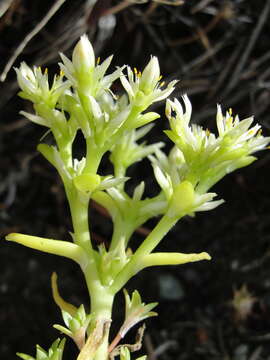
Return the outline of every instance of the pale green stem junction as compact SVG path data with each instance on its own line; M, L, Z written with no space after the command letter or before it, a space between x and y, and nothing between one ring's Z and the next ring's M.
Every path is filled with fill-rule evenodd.
M167 217L169 216L164 215L161 219L156 226L146 238L133 255L131 259L120 272L117 276L112 286L113 291L117 292L122 289L129 279L135 275L138 271L142 269L140 266L140 261L154 249L168 232L175 224L178 219L172 218Z

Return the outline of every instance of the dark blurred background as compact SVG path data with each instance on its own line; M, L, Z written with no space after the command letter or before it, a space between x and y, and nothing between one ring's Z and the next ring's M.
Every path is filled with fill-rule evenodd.
M116 66L126 64L142 69L152 54L159 57L161 69L165 82L175 78L180 80L174 95L189 94L193 105L193 121L210 129L214 128L216 103L222 103L225 108L230 107L243 118L253 114L262 126L264 134L269 136L270 70L270 0L233 0L135 1L85 0L67 1L0 0L0 74L5 81L0 83L0 229L1 236L0 259L0 360L15 360L17 351L33 355L36 342L46 349L58 335L52 324L61 322L59 311L53 302L50 287L50 274L56 270L59 276L59 286L64 298L76 305L84 303L88 306L88 299L83 278L77 266L67 260L28 249L4 241L4 236L13 231L66 240L71 227L68 210L61 183L55 171L36 151L37 144L45 131L19 116L19 110L31 111L31 105L17 97L17 86L13 66L18 66L22 60L57 72L58 52L64 52L68 57L80 35L87 32L98 55L103 59L111 54L115 54L111 70ZM212 262L203 262L176 267L167 267L145 270L128 284L130 290L138 288L145 302L159 301L159 317L148 321L143 351L148 353L151 360L162 359L221 359L249 360L270 359L270 269L269 253L270 224L269 153L265 151L259 155L259 160L250 166L228 176L212 190L227 202L210 213L202 213L193 218L185 218L173 229L160 246L163 251L197 252L208 251L213 257ZM93 204L91 211L93 219L93 236L96 242L108 241L111 229L111 221ZM151 167L145 162L130 169L134 185L144 174L150 195L154 185ZM162 130L169 127L163 115L150 134L149 141L168 141ZM123 301L121 293L115 308L115 330L119 326L123 315ZM63 360L73 360L76 356L74 345L68 345ZM144 236L138 233L134 237L132 245L137 246ZM20 47L21 51L12 63L9 60ZM155 220L145 225L146 230L154 227ZM164 104L158 104L156 109L164 113ZM8 63L12 70L6 71ZM104 162L104 172L108 165ZM130 342L134 340L131 333Z

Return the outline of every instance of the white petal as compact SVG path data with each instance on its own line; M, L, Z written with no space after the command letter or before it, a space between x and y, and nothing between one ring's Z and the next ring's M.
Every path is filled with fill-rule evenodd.
M24 111L20 111L20 114L24 116L34 123L48 127L50 127L50 126L47 120L37 115L29 113Z
M173 104L171 100L169 99L166 100L165 112L166 116L169 120L171 119L172 105Z
M143 181L134 189L133 196L133 200L136 201L140 201L144 192L145 188L145 182Z
M176 113L176 118L180 118L181 119L183 118L184 114L183 108L181 104L177 98L174 98L174 102L172 103L172 107L173 109Z
M138 130L136 130L135 135L135 139L136 141L143 137L153 128L154 124L149 124L147 125L142 127Z
M153 56L143 71L142 74L140 81L140 89L143 91L149 92L149 91L153 90L159 80L160 75L160 71L159 64L157 57Z
M152 164L153 166L155 176L157 181L161 188L164 192L168 200L171 196L173 192L172 185L170 178L168 174L164 174L160 167L155 164Z
M111 74L106 76L101 80L101 84L102 88L106 88L104 89L110 88L111 85L116 79L121 78L122 72L122 71L124 67L123 67L116 70Z
M219 200L207 202L201 205L194 210L197 211L208 211L213 209L217 207L223 203L224 203L224 200L222 199L220 200Z
M218 103L217 108L216 120L219 136L222 136L225 130L224 124L224 120L221 107Z
M119 177L115 178L112 178L106 179L100 183L99 187L98 185L98 190L102 190L111 188L123 183L130 179L128 178L130 177Z
M102 117L102 113L101 109L99 105L93 96L89 95L88 97L90 104L92 113L95 119L98 120Z
M185 113L184 115L186 123L190 123L189 122L191 118L192 110L192 106L190 101L187 95L185 93L182 97L183 100L185 105Z
M111 56L106 59L100 65L96 66L95 73L95 77L97 80L103 78L103 77L111 63L113 56Z
M112 133L113 133L118 130L125 121L127 118L130 112L130 108L129 106L124 109L124 110L119 113L118 114L117 116L110 120L109 124L108 129L112 131Z
M74 67L72 61L66 57L63 53L61 53L59 54L63 62L63 64L60 63L59 66L64 65L66 69L67 69L69 73L73 74L74 72Z
M122 203L126 201L126 200L122 193L117 189L113 187L111 187L106 190L111 197L118 202Z
M166 99L174 90L174 88L169 88L162 90L158 89L153 92L153 99L152 101L153 103L156 102Z
M127 77L123 74L124 75L120 76L120 80L122 84L122 85L128 94L130 98L134 98L135 95L132 88L130 84L126 78Z

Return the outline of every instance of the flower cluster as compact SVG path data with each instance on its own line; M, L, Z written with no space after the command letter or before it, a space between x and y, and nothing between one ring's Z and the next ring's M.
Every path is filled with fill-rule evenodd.
M80 352L77 359L107 360L119 355L121 360L130 360L130 352L140 349L143 330L139 331L139 339L132 345L117 345L132 327L141 321L157 314L152 311L156 303L145 304L136 290L129 296L125 291L126 313L122 326L110 345L109 336L114 297L136 273L150 266L175 265L211 259L207 252L185 254L181 253L154 252L155 248L181 217L216 208L224 200L214 200L215 193L209 192L210 188L228 173L251 163L256 159L252 154L267 147L270 137L263 137L259 125L252 126L253 118L241 120L229 110L224 116L219 105L216 118L218 134L214 134L198 125L190 124L192 109L191 103L186 95L182 97L184 108L177 99L166 101L166 114L171 128L165 132L174 144L168 154L162 151L163 142L148 144L141 139L150 132L153 126L152 122L159 118L160 114L147 110L153 103L164 100L173 92L177 81L171 81L167 86L161 80L158 59L153 56L142 72L127 66L120 67L106 75L112 56L101 62L96 60L93 48L85 34L74 48L71 60L61 53L60 74L55 76L51 84L46 69L43 73L39 66L31 69L24 63L16 71L21 91L19 95L33 103L34 113L20 112L33 122L48 127L56 142L51 146L45 143L39 144L38 149L57 170L62 180L69 204L73 227L72 242L44 238L22 234L8 234L7 239L38 250L72 259L80 266L85 278L91 301L90 312L86 313L83 304L78 309L62 299L57 287L55 274L52 278L53 298L61 309L65 326L55 325L57 329L74 340ZM89 206L91 198L106 209L112 218L113 232L109 245L102 244L98 246L92 241L89 223ZM152 164L155 177L161 189L157 195L149 198L145 195L145 181L136 185L133 191L127 191L126 186L128 170L130 166L148 157ZM64 341L57 340L47 352L38 346L36 358L23 354L18 355L25 360L62 360ZM133 252L128 245L135 230L154 216L162 216L157 224L145 237ZM82 133L85 143L85 151L78 160L74 155L74 141ZM110 174L102 174L100 164L107 152L113 168ZM117 81L123 86L121 94L115 94L113 85Z
M157 57L152 57L150 61L142 73L137 71L136 67L133 72L131 68L127 66L127 71L128 77L122 76L120 79L129 97L130 103L134 103L136 106L141 107L147 108L151 104L155 102L163 100L169 96L173 91L174 87L177 82L176 80L170 82L166 88L162 89L162 87L165 83L160 81L162 77L160 73L159 63Z
M231 110L227 111L225 117L222 113L221 106L218 104L216 119L218 136L196 124L190 124L192 106L186 94L182 98L185 106L185 110L177 99L166 101L166 113L171 129L164 131L175 144L167 157L161 150L157 150L155 156L150 156L156 178L166 197L180 214L187 211L191 214L195 211L211 210L223 202L224 200L212 201L216 194L207 191L227 174L235 170L248 165L257 159L252 154L260 150L265 149L270 140L269 136L265 138L261 133L260 126L257 124L250 128L253 121L252 117L240 121L237 115L234 119ZM169 213L173 214L172 207Z
M218 104L217 111L216 120L218 132L218 136L205 129L195 124L190 125L191 113L192 108L188 97L184 94L183 99L185 107L185 111L180 103L176 98L173 102L167 99L166 110L166 114L170 122L171 130L166 131L166 133L180 151L179 156L182 158L181 171L184 178L192 183L199 193L204 193L223 177L227 174L235 170L248 165L257 159L252 154L266 147L269 142L270 138L263 136L260 130L260 126L257 124L250 128L253 121L252 117L240 121L238 116L233 117L231 110L227 111L225 117L222 113L221 106Z

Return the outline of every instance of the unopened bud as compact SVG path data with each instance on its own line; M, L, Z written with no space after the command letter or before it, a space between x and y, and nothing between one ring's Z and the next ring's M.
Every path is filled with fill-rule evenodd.
M82 70L87 71L95 66L95 57L93 48L87 36L84 34L80 39L76 46L75 47L72 56L72 60L74 67L76 71L81 72Z
M152 91L153 91L160 77L160 72L159 63L157 57L152 57L151 59L143 71L142 74L140 81L140 88L144 93L148 94Z

